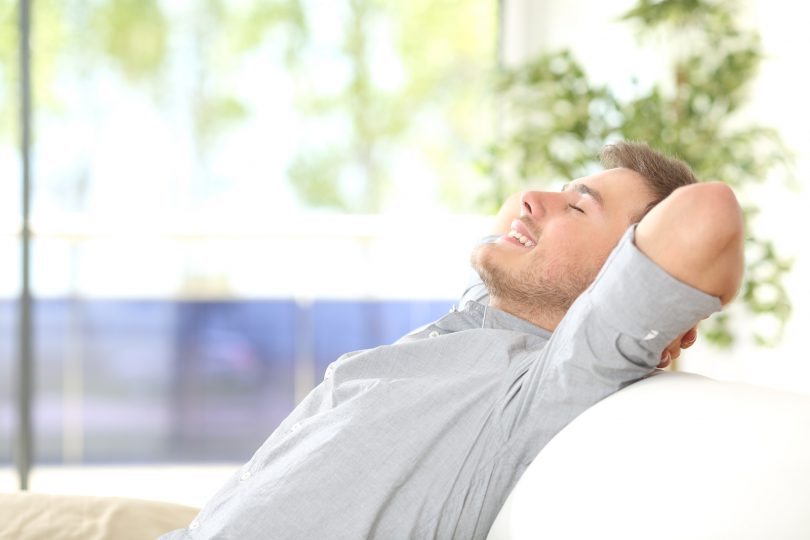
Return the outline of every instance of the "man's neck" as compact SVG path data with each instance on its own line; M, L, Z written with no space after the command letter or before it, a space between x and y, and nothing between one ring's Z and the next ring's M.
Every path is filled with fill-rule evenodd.
M538 308L529 307L523 304L502 300L492 295L490 301L490 306L520 318L548 331L553 332L559 324L565 313L554 312Z

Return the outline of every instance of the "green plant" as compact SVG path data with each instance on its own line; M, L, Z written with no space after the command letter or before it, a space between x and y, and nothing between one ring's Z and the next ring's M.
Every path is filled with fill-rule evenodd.
M672 62L672 79L646 88L633 79L633 97L622 98L608 86L591 83L585 70L568 50L546 54L514 69L504 69L497 88L505 111L502 137L490 148L487 165L495 179L493 200L500 202L505 196L529 183L565 181L589 174L598 168L597 152L606 142L617 139L640 140L690 163L700 179L727 181L740 196L747 222L747 270L739 299L747 311L761 317L769 317L776 320L777 331L754 336L761 345L778 341L792 308L782 281L792 262L779 256L771 240L759 236L752 230L758 206L748 195L751 186L779 177L790 180L792 158L774 129L757 125L740 125L739 115L763 55L758 32L740 28L731 2L700 0L642 0L620 19L635 26L641 37L655 36L665 38L669 50L678 52ZM714 343L727 347L734 341L728 314L711 318L702 328L702 334Z
M298 94L296 105L309 135L298 143L298 150L287 170L290 183L301 201L312 207L350 213L374 213L386 210L396 198L397 187L419 183L411 177L435 174L436 192L448 208L466 211L472 204L470 187L487 181L469 167L469 156L487 139L489 126L488 91L485 79L494 58L495 32L493 4L490 0L434 1L344 0L345 15L339 37L334 46L334 65L345 70L344 78L337 69L330 78L322 78L314 71L302 71L300 80L308 83ZM323 65L322 58L307 56L311 66Z

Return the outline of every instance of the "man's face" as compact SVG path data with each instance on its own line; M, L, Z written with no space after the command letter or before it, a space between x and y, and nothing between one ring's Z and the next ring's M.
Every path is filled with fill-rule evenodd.
M521 215L512 224L512 230L494 243L481 245L472 253L472 263L490 290L493 306L549 328L556 325L573 302L591 283L634 216L639 214L653 199L643 177L630 169L616 168L572 181L559 192L524 192L520 199Z

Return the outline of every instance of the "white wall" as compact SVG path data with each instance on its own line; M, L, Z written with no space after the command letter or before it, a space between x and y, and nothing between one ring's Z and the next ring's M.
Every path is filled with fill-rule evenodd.
M756 347L748 339L726 352L699 343L681 358L681 369L705 374L716 378L743 381L774 387L810 393L810 355L804 346L803 333L810 329L810 288L805 277L810 275L810 242L805 231L810 231L810 137L807 132L810 115L810 85L805 56L810 47L810 32L806 32L806 21L810 20L810 5L786 0L750 0L742 3L742 21L760 30L766 55L745 116L752 121L777 128L797 157L796 176L803 188L798 194L773 183L755 193L763 211L756 229L774 239L783 254L795 257L794 271L787 281L795 311L782 344L774 349ZM504 56L507 63L516 63L542 51L571 48L595 81L610 83L620 92L631 73L639 76L641 82L666 81L667 50L662 44L639 43L629 25L617 21L618 16L634 5L635 0L506 0ZM740 321L740 331L749 333L753 321Z

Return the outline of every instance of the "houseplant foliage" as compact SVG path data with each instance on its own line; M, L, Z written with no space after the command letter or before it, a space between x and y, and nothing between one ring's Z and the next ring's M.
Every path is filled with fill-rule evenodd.
M621 19L636 28L643 44L651 38L663 39L672 53L670 80L643 87L634 79L632 97L620 96L610 87L591 82L585 70L568 50L545 54L511 70L505 67L497 85L504 112L501 138L489 149L487 165L495 179L495 200L502 200L507 194L538 182L560 183L592 173L598 168L598 152L605 143L618 139L645 141L656 148L687 161L701 180L721 180L732 186L739 195L746 219L746 271L739 299L747 312L768 320L756 327L771 327L755 335L758 344L777 342L792 310L782 280L792 263L778 255L771 240L757 235L753 228L758 207L748 192L753 185L781 177L789 182L791 158L775 129L740 122L739 113L745 104L748 90L763 56L757 32L740 28L731 3L705 0L642 0ZM734 340L728 313L709 319L701 328L702 335L714 343L728 347Z

